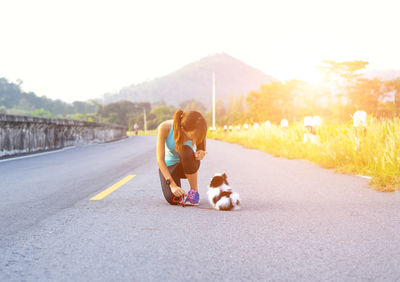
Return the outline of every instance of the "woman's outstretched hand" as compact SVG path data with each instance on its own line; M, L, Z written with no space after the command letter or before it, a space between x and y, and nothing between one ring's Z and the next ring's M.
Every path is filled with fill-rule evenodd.
M207 152L202 150L199 150L195 152L195 159L198 160L203 160L204 156L208 153Z
M177 197L187 196L186 192L183 189L176 185L177 184L173 182L173 183L170 184L171 192Z

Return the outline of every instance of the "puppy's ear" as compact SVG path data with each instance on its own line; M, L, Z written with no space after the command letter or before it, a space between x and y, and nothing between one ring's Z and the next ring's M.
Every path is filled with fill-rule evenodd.
M230 185L229 184L227 180L227 176L226 173L223 173L222 178L223 176L223 180L226 185Z
M222 185L224 181L222 177L220 176L214 176L212 180L211 179L210 187L214 188L218 187Z

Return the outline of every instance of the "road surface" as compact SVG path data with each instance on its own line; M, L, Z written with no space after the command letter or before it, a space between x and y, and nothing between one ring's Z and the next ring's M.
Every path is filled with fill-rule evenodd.
M43 155L0 162L0 281L163 281L167 280L188 281L323 281L358 281L362 280L383 281L400 281L400 193L380 193L368 188L368 180L357 176L338 174L305 161L276 158L265 153L210 139L207 144L208 155L201 164L199 175L201 207L209 207L206 197L207 185L215 172L226 172L232 188L242 196L242 210L226 212L168 205L161 192L155 154L156 136L134 136L119 142L79 147ZM128 175L137 176L102 200L92 201L88 200ZM183 188L188 190L188 182L184 180Z

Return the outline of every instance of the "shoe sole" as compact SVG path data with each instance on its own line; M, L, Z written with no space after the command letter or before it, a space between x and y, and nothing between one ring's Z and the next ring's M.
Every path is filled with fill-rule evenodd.
M189 201L187 202L185 202L184 205L187 206L185 205L190 206L198 206L200 204L200 200L197 204L193 204Z

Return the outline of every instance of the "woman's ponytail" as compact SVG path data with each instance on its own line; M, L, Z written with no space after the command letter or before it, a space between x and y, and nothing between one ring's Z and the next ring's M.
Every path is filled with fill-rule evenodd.
M173 124L174 138L176 147L176 151L179 152L180 151L183 144L183 133L181 129L181 123L184 113L183 111L179 109L179 110L176 111L173 118Z

